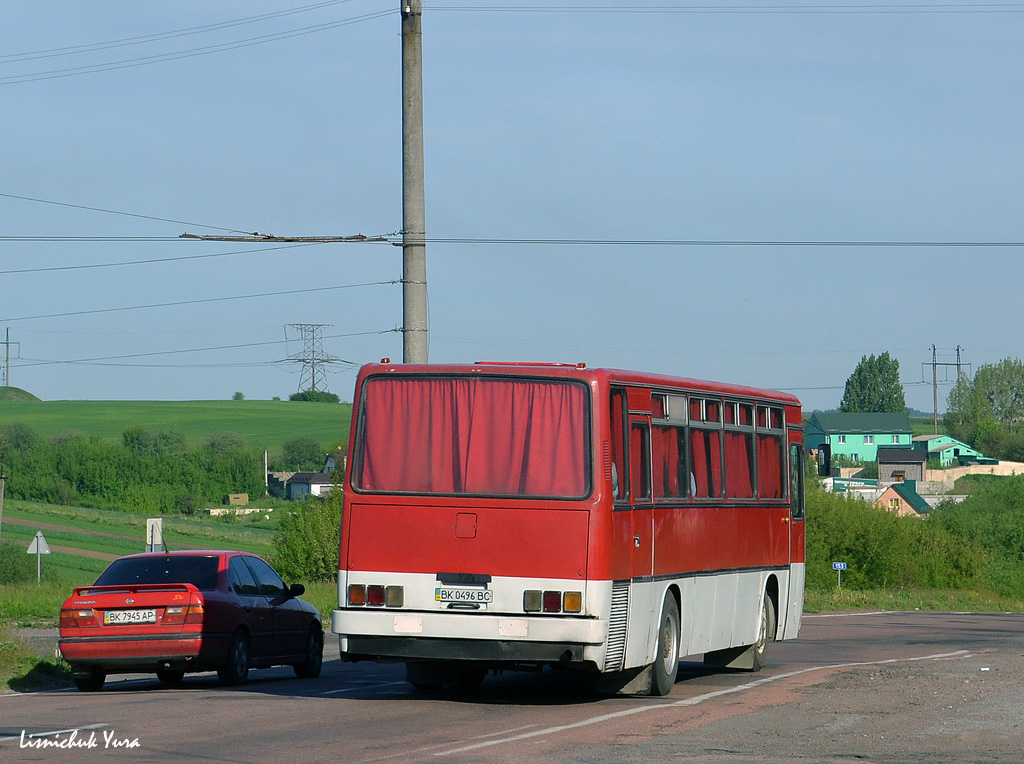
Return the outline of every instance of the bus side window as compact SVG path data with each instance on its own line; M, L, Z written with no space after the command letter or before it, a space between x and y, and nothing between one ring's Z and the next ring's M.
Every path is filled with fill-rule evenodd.
M632 498L634 503L651 501L651 464L650 431L647 422L633 422L631 427L630 448L632 487Z
M625 421L626 413L625 390L613 390L610 397L610 405L612 480L613 500L618 501L625 501L628 497L628 486L627 453Z

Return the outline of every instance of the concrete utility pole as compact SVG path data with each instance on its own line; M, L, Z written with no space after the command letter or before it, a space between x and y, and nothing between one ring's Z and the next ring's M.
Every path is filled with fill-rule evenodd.
M427 290L425 239L425 203L422 68L421 0L400 0L402 23L402 101L403 153L403 362L408 363L426 363L428 358Z

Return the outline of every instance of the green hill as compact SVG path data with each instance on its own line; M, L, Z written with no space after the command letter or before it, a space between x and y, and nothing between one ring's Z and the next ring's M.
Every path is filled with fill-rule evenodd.
M0 386L0 402L5 401L40 401L37 397L26 391L15 387L6 387Z
M125 428L136 426L181 433L190 445L200 445L212 436L233 432L251 446L269 451L271 456L279 454L284 443L299 437L314 438L326 451L337 445L347 443L352 404L297 401L41 401L25 393L28 398L14 399L0 397L0 426L16 423L28 425L45 438L70 432L94 436L104 440L120 440Z

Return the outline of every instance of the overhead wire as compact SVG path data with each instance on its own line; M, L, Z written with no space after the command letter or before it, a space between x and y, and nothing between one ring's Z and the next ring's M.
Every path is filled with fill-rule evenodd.
M26 316L0 317L0 322L14 322L54 318L61 318L129 311L213 303L281 296L315 293L373 286L399 284L402 280L392 280L355 284L341 285L291 290L282 290L264 293L200 299L117 307L92 309Z

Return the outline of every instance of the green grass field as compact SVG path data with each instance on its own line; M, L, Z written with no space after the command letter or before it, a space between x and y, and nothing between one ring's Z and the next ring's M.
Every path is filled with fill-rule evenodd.
M78 432L108 440L120 440L125 429L134 426L180 432L191 445L201 444L211 436L232 432L251 446L269 451L272 456L280 453L283 443L301 437L313 438L327 450L347 442L351 415L351 404L316 403L297 401L44 401L0 400L0 425L24 423L46 438L69 432Z

